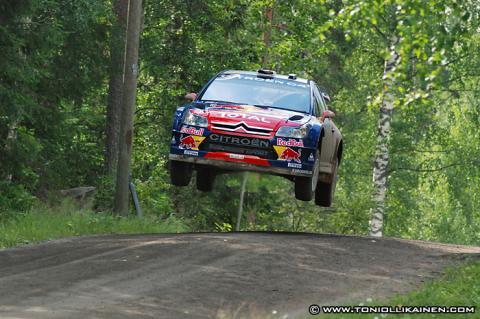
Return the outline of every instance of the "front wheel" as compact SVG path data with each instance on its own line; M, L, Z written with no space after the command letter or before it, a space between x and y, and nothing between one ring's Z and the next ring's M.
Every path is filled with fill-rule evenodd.
M204 192L208 192L212 191L214 184L216 176L214 169L210 167L206 166L201 166L203 167L198 167L197 172L196 183L197 189Z
M315 204L322 207L330 207L332 204L336 187L337 176L338 164L338 159L334 166L334 170L332 173L332 177L331 182L325 182L319 181L316 188L315 195Z
M311 180L313 178L309 177L296 177L295 180L295 195L296 199L304 201L309 201L311 200L313 196L313 192Z
M192 174L192 167L190 163L183 162L179 161L170 161L170 174L171 184L172 184L176 186L187 186L190 182Z
M319 171L320 161L320 153L317 149L316 154L316 158L313 169L313 173L311 177L295 177L295 195L296 199L304 201L310 201L313 197L314 192L317 185Z

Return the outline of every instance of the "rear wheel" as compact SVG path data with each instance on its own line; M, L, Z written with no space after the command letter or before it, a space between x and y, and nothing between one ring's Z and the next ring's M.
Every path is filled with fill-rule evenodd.
M320 153L318 149L316 152L316 158L313 169L313 173L311 177L295 177L295 195L296 199L304 201L310 201L313 197L317 183L318 179L320 160Z
M334 197L335 190L336 186L337 177L338 163L338 159L334 166L334 170L332 173L332 178L330 183L319 181L316 188L315 195L315 204L322 207L331 207Z
M187 186L190 182L192 174L192 167L190 163L183 162L179 161L170 161L170 174L171 184L172 184L176 186Z
M215 170L211 167L207 166L200 166L202 167L198 167L197 171L196 184L197 189L201 191L208 192L212 191L214 184L216 176Z

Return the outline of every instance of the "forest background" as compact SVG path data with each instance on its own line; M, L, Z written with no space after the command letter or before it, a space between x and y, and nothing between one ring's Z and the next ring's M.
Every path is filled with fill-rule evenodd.
M241 175L220 175L212 194L199 192L194 187L176 188L169 185L168 160L172 116L186 92L197 92L209 78L224 69L256 70L264 65L282 74L294 73L315 80L333 97L331 107L336 113L335 121L344 136L344 153L333 208L322 208L293 199L292 183L279 177L249 174L241 230L272 230L328 232L347 234L368 234L372 210L380 204L374 198L373 172L380 145L387 147L389 162L385 175L384 234L390 236L480 245L480 62L479 3L475 1L426 0L293 0L285 1L263 0L145 0L142 25L132 173L146 221L131 224L174 223L176 230L211 231L229 231L234 227L239 200ZM115 151L115 101L121 100L115 90L114 78L118 76L118 47L123 48L122 15L126 0L4 0L0 4L0 219L2 224L56 210L58 190L81 186L95 186L96 192L86 229L105 220L112 221ZM378 122L388 97L393 105L391 130L386 138L379 135Z

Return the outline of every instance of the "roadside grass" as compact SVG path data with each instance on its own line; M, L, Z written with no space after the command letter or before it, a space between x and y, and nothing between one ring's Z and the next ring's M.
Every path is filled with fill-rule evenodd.
M408 293L407 295L394 297L384 302L375 300L368 299L356 305L369 306L373 305L382 306L386 305L393 306L401 305L406 306L475 306L475 313L465 314L420 314L416 313L410 314L327 314L312 316L307 318L336 319L380 319L384 318L407 319L457 318L459 319L468 318L466 319L480 318L480 263L477 258L477 262L469 262L468 264L448 269L444 275L439 279L431 281L425 284L418 290Z
M73 236L100 234L121 234L144 233L169 233L184 232L189 230L187 226L179 219L170 218L166 220L161 220L155 216L147 216L140 218L134 216L128 217L124 217L114 216L110 213L95 213L87 209L80 209L76 208L72 205L62 205L56 208L48 208L46 207L36 208L27 213L21 213L14 215L8 219L0 220L0 248L12 247L31 243L41 241Z

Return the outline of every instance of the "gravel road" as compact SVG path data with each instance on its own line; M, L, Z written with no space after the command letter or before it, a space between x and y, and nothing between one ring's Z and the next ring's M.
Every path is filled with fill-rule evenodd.
M275 233L243 232L239 233L206 233L127 235L81 237L58 240L12 249L0 250L0 318L169 318L293 318L306 316L309 304L339 304L371 298L382 298L411 290L430 278L438 277L446 267L461 261L467 256L480 257L480 247L458 246L407 240L300 233Z

